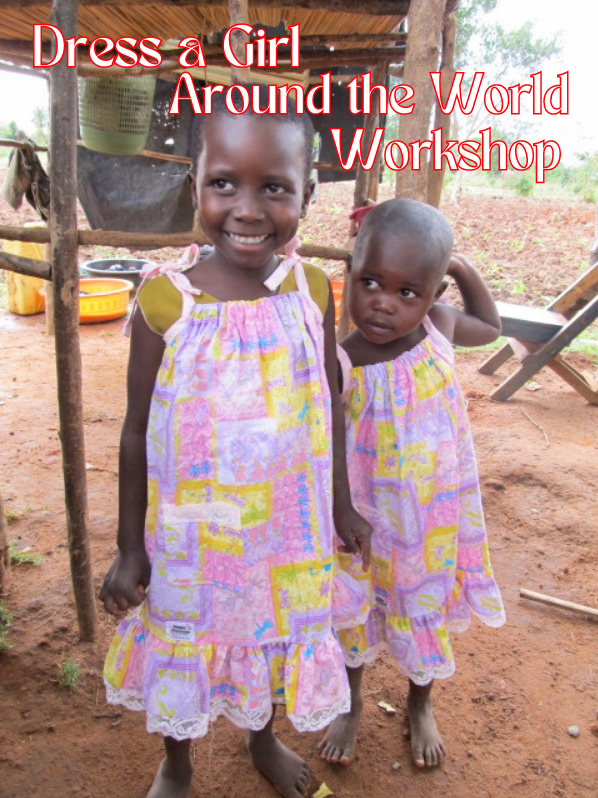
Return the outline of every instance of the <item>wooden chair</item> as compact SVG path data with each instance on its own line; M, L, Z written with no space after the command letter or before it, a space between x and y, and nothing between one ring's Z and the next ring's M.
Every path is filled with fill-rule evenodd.
M520 366L490 395L495 400L506 401L544 366L548 366L583 396L590 404L598 404L598 390L577 370L563 359L559 353L598 317L598 261L561 294L546 308L525 307L507 303L497 302L502 324L502 330L509 342L484 362L478 371L483 374L492 374L514 355L520 360Z

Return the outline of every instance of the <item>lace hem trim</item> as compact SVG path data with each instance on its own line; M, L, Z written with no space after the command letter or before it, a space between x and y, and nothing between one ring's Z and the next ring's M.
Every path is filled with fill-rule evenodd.
M424 686L436 679L446 679L452 677L455 672L455 665L454 660L440 666L436 666L426 670L410 670L396 660L389 645L385 642L380 642L361 653L345 651L345 664L349 667L355 668L371 664L375 661L382 652L387 652L398 667L409 679L419 686Z
M240 728L258 731L264 728L271 716L271 711L258 710L253 712L241 709L224 697L213 699L210 708L210 713L192 718L177 720L147 714L147 730L151 733L158 733L178 740L191 739L206 736L210 724L214 722L221 716L225 717ZM348 693L331 706L322 708L305 717L288 713L287 716L298 732L318 731L326 727L340 714L347 713L350 709L350 696ZM146 706L142 691L118 689L105 682L108 703L119 705L134 711L144 711ZM272 703L284 705L284 700L274 699Z

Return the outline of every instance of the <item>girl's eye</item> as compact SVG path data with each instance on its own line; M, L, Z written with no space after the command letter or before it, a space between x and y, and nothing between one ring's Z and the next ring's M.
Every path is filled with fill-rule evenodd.
M399 294L403 297L408 299L415 298L416 296L415 292L410 289L406 288L402 289L400 289Z
M215 179L211 181L211 185L215 188L220 191L228 191L234 188L233 184L229 180L222 178L218 178L220 179Z
M277 184L268 184L266 187L266 193L271 195L275 195L283 193L285 189L281 185Z
M366 289L371 290L376 290L380 287L379 283L375 280L371 278L365 278L363 282Z

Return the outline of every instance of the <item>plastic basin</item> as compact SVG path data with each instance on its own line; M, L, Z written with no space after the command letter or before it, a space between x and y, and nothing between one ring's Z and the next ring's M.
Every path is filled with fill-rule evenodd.
M79 305L80 309L80 323L94 323L114 320L125 316L128 310L129 296L134 287L132 281L121 279L81 279L79 283L80 291Z
M82 272L93 278L110 279L125 279L131 281L135 287L138 287L141 281L140 273L143 266L151 262L146 260L122 258L114 258L112 259L102 259L85 262L82 267ZM122 267L123 270L110 267Z

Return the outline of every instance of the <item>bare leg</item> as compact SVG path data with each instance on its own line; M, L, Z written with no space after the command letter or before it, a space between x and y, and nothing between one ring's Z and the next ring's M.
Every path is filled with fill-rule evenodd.
M332 764L349 765L354 757L358 732L363 706L363 700L361 694L361 684L363 672L363 666L355 668L346 667L351 691L351 708L348 713L337 716L328 729L324 737L319 744L321 758Z
M165 757L159 768L147 798L187 798L190 790L193 771L193 766L190 754L191 740L178 741L170 737L164 737Z
M252 731L248 733L247 744L250 756L255 767L285 798L304 798L307 794L310 784L311 777L306 762L286 746L278 740L272 729L275 712L274 706L272 716L265 728L256 732Z
M442 761L446 752L445 748L437 728L432 707L431 693L433 685L433 680L424 686L418 686L410 680L407 702L408 714L411 733L411 741L412 753L415 765L419 768L437 767Z

